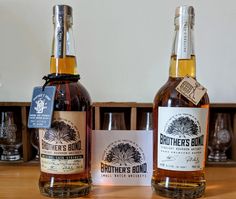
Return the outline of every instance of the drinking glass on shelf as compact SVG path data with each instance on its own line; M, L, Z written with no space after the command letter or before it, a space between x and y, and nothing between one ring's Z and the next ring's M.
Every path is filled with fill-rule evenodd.
M141 114L140 120L138 120L137 129L140 130L147 130L145 131L151 130L153 129L152 120L152 112L146 111L148 112L144 111Z
M0 146L2 147L3 151L1 156L1 160L8 160L10 161L17 160L21 159L21 156L19 152L19 148L22 144L22 136L21 131L17 131L17 127L15 123L14 122L14 116L13 112L1 112L1 116L0 135Z
M105 112L104 114L104 118L103 123L102 130L126 130L125 120L124 117L124 113L122 112Z
M38 161L40 156L39 155L39 134L38 129L32 129L32 131L30 133L30 142L33 147L36 151L36 156L35 154L34 160Z
M232 139L232 130L230 114L226 113L217 113L216 116L215 125L214 129L209 135L208 147L210 151L208 158L209 161L225 161L227 160L226 151L231 145Z

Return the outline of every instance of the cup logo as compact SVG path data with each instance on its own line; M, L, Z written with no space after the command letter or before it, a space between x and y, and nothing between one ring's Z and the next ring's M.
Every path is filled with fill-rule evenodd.
M147 165L143 151L136 143L130 140L117 140L109 145L105 150L103 155L103 159L101 163L101 173L104 174L114 174L113 178L114 177L121 177L117 174L130 174L130 177L133 177L132 174L145 174L148 172L147 169Z
M137 148L136 148L128 143L121 143L119 144L114 146L110 149L106 155L105 160L107 162L114 165L121 166L128 166L136 164L140 164L142 158L140 153Z

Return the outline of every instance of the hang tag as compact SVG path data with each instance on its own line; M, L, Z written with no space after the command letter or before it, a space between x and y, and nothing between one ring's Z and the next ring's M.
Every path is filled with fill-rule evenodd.
M201 85L194 79L190 77L186 76L178 85L176 88L177 91L184 96L190 101L196 105L198 104L201 99L207 91L208 90Z
M28 128L49 128L51 127L52 117L54 105L54 100L55 96L56 88L55 86L47 86L43 89L42 87L35 87L33 91L33 94L30 108L28 120Z

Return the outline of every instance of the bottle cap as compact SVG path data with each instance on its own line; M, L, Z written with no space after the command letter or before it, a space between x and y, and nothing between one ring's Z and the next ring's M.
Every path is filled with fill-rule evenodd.
M194 23L194 19L195 15L193 6L182 5L184 6L180 6L176 8L175 13L175 23L176 25L178 21L184 19L188 19L191 25L192 24L193 25Z
M183 5L185 6L180 6L176 8L175 17L178 17L182 15L190 16L194 16L195 15L194 10L195 9L191 6Z
M72 16L72 7L71 7L67 5L55 5L53 8L53 13L54 17L56 15L67 15Z
M55 24L55 19L59 17L59 16L65 19L67 19L67 23L68 21L70 25L71 24L73 23L72 14L72 7L71 7L67 5L55 5L53 8L53 21Z

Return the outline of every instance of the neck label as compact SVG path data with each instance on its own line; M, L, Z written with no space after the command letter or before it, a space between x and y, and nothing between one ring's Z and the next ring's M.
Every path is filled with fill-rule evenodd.
M179 27L179 31L178 40L179 41L177 45L177 58L180 59L191 59L191 46L190 40L191 40L190 36L191 32L191 29L188 18L186 17L180 19Z
M65 34L66 34L64 17L63 15L59 15L56 22L55 34L54 36L55 40L54 49L55 47L54 52L55 52L54 56L57 58L63 58L65 55L65 45L66 39Z
M201 85L194 79L190 77L186 76L178 85L176 88L177 91L184 96L190 101L196 105L198 104L201 99L207 91L208 90Z

